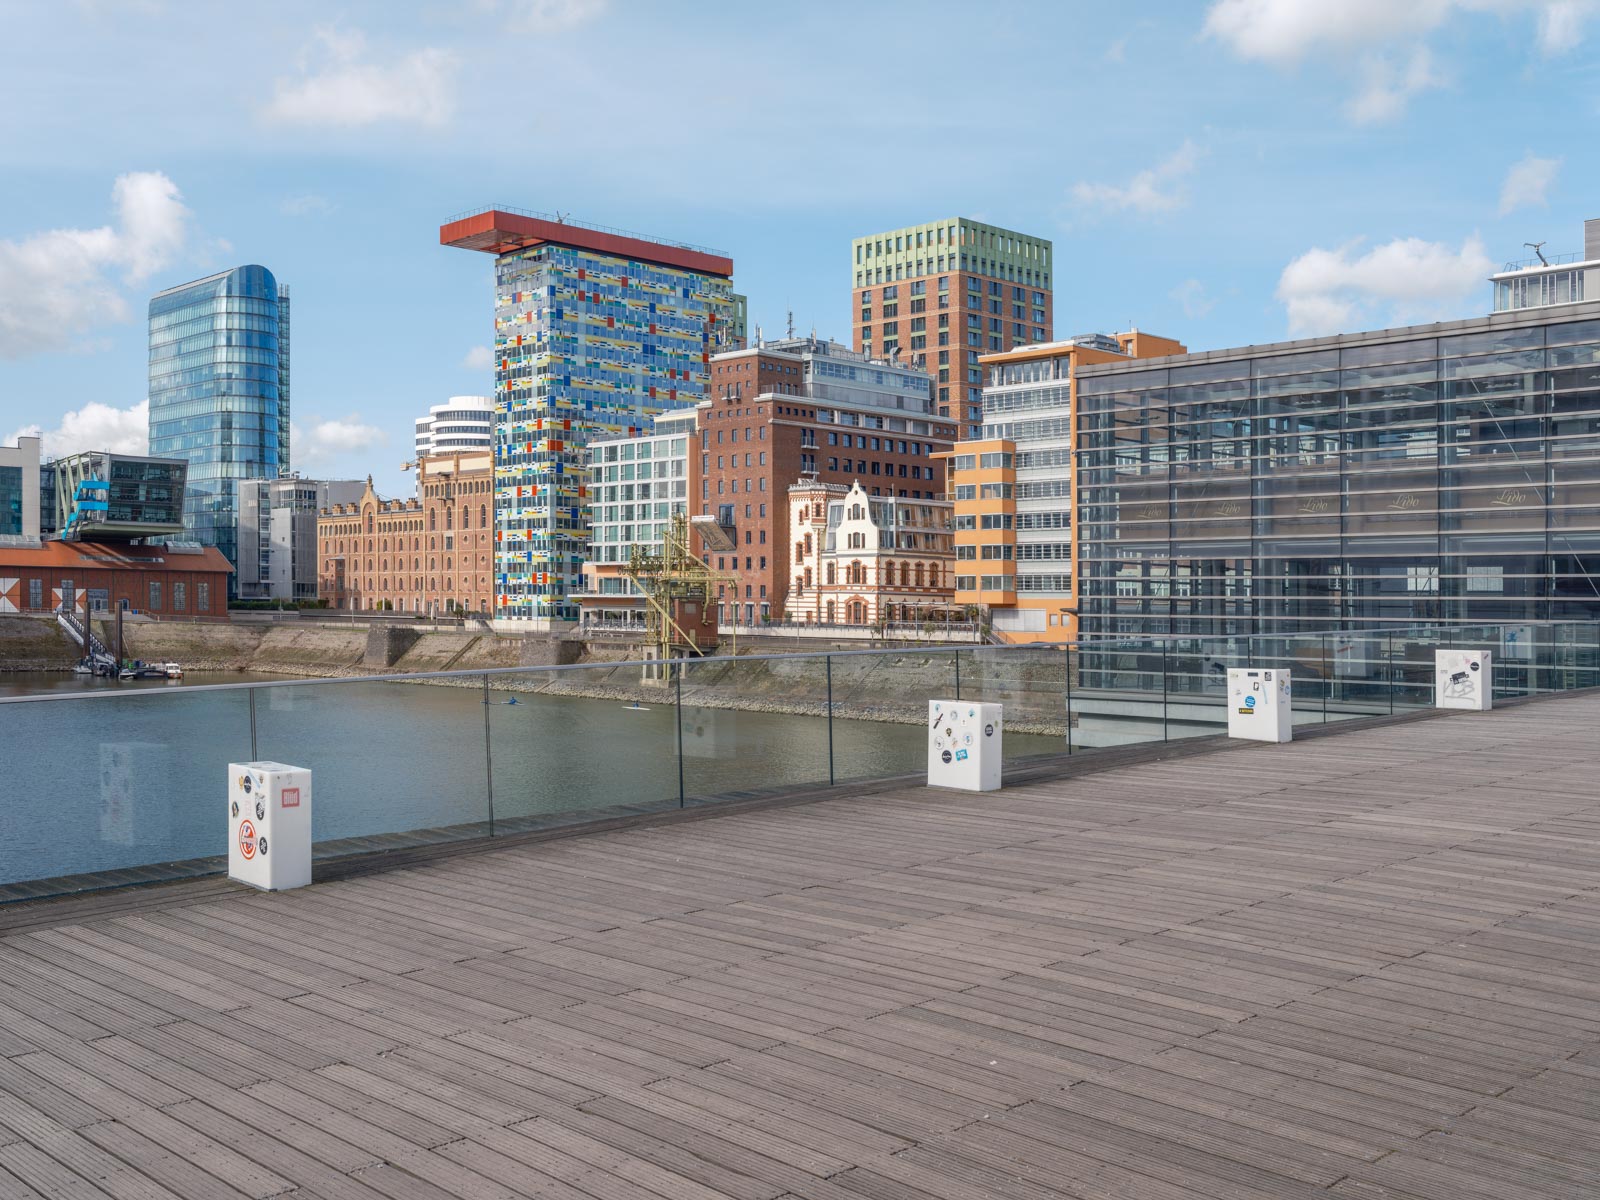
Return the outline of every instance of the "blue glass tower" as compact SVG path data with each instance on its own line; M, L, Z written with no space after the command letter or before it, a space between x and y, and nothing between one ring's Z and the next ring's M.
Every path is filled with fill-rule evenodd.
M217 548L237 564L238 480L275 477L289 470L290 389L289 384L289 296L270 271L259 265L246 265L163 291L152 298L149 308L149 454L186 460L189 464L183 523L186 537Z

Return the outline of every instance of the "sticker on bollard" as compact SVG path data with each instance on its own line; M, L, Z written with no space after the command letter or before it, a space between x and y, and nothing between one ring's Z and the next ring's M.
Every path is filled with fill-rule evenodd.
M945 700L929 702L928 785L982 791L997 790L1001 785L1002 751L1002 705Z
M1436 654L1436 707L1474 711L1489 711L1492 707L1492 652L1488 650L1437 649Z
M286 890L311 883L312 812L311 772L307 769L274 762L231 763L228 768L229 878L265 890Z
M1229 737L1270 742L1292 741L1291 673L1287 670L1243 668L1230 668L1227 672L1228 702L1228 731Z

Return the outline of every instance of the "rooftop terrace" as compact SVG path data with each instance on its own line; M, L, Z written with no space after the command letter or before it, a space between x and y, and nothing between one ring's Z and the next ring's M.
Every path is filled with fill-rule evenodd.
M1078 757L1067 775L1035 772L995 795L901 787L554 840L432 852L401 867L267 896L211 879L0 908L0 1196L65 1197L511 1198L892 1200L1009 1197L1450 1198L1594 1196L1599 1188L1600 942L1600 696L1586 692L1473 714L1327 726L1322 735L1278 747L1201 740Z

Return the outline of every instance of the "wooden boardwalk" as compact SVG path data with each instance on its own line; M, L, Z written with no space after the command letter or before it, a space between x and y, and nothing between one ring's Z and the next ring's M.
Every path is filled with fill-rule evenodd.
M0 1197L350 1200L545 1197L555 1200L972 1200L1057 1197L1495 1200L1600 1194L1600 697L1576 696L1269 747L1210 753L970 796L912 789L463 855L275 896L209 882L0 911Z

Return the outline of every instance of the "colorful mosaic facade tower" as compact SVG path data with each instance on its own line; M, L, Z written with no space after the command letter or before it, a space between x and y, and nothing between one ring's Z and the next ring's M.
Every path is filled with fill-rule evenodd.
M589 544L587 444L594 439L646 433L655 414L695 404L707 396L709 355L732 314L731 259L708 251L504 209L490 209L442 225L441 244L495 254L495 616L503 620L574 621Z

